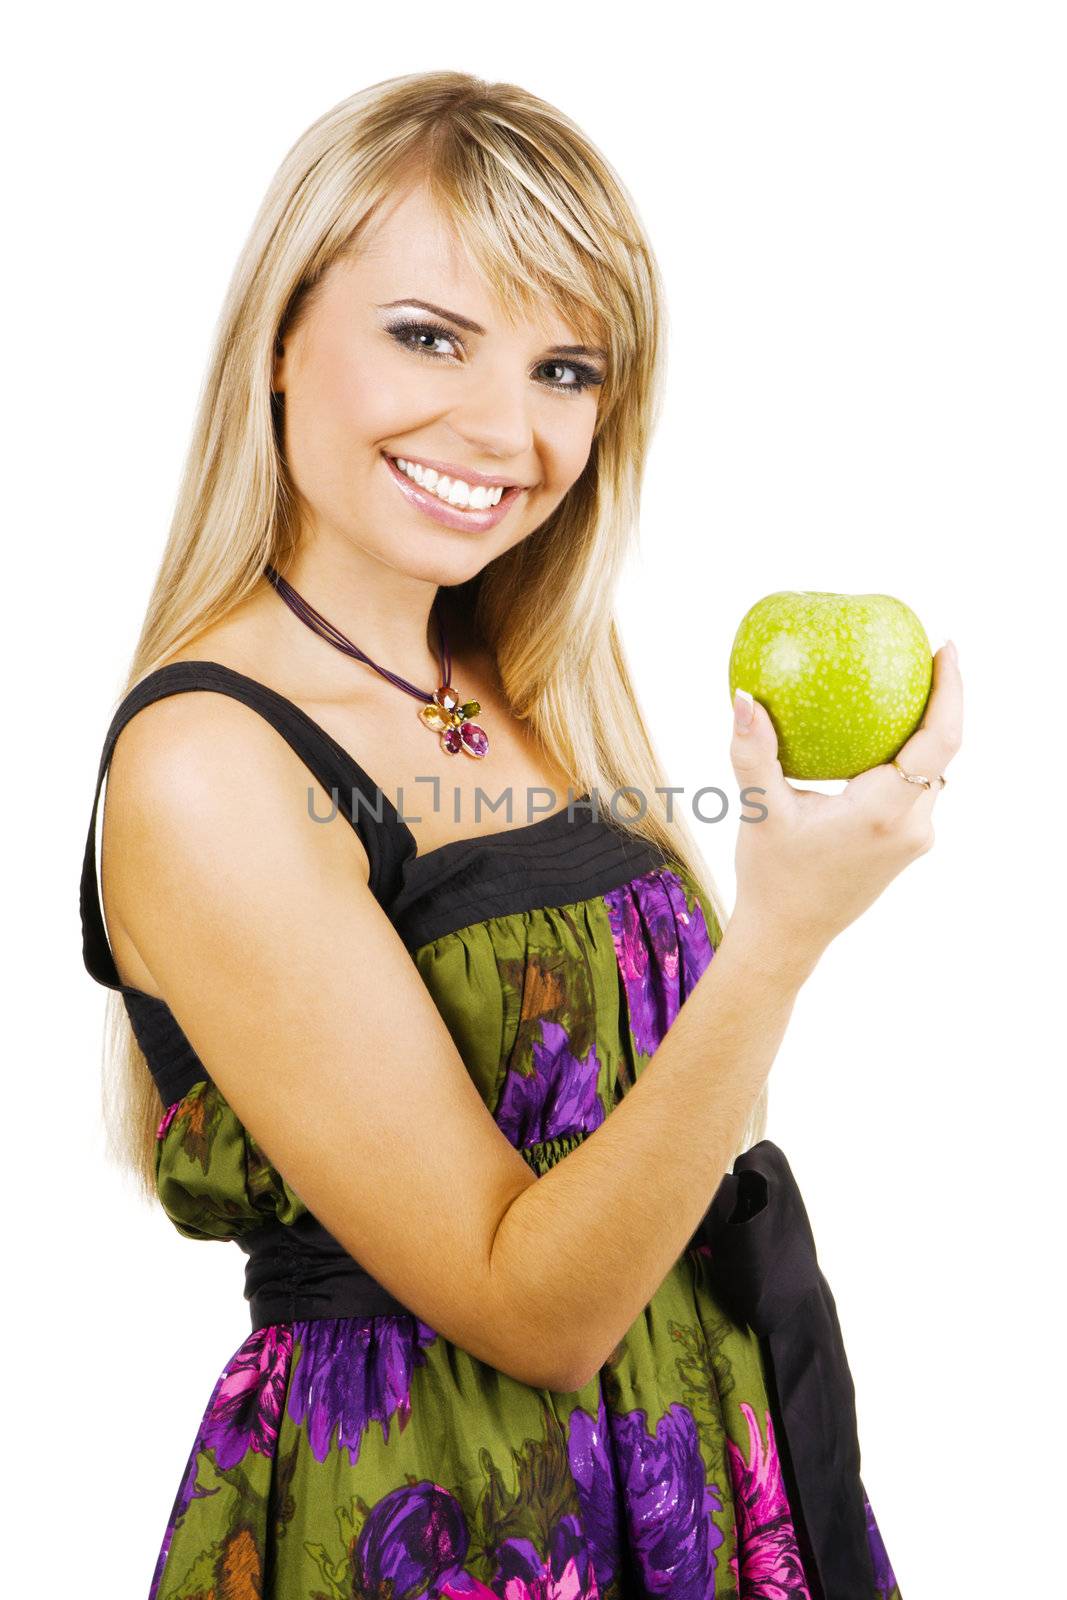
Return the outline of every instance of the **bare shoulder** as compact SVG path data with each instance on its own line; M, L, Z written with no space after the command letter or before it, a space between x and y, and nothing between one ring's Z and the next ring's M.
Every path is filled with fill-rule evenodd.
M108 793L117 803L116 810L151 821L154 815L182 818L192 806L200 820L224 821L245 804L250 812L274 795L288 798L295 788L306 812L308 786L318 786L314 774L274 725L250 706L232 696L212 690L190 690L162 697L141 708L119 733L109 766Z
M268 874L281 855L293 870L316 871L326 863L369 883L370 862L359 836L338 811L328 825L314 821L333 814L332 800L281 734L253 708L227 695L209 691L186 691L153 701L139 710L119 733L109 766L102 827L102 889L109 929L114 928L113 947L121 973L124 949L135 986L146 987L140 947L133 933L168 870L179 870L191 883L204 874L232 877L239 860L246 874Z

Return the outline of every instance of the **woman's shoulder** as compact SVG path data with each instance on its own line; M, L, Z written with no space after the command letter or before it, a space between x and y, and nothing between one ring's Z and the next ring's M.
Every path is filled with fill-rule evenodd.
M225 616L203 627L189 640L169 653L158 664L159 668L179 662L213 662L254 677L263 657L263 610L264 600L258 590L227 612Z
M279 852L295 851L306 832L308 767L268 721L230 694L174 693L149 701L124 724L115 742L109 766L102 827L101 886L117 964L125 980L154 993L124 932L137 924L138 908L150 901L160 873L183 861L193 870L209 856L223 875L253 835L263 847L257 854L266 875ZM313 829L317 849L339 848L367 882L371 874L370 857L354 829ZM321 813L329 813L329 797L322 797Z

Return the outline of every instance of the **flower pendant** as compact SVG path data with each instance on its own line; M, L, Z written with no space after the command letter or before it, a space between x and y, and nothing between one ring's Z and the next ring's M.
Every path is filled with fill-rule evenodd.
M460 705L458 696L450 685L442 685L437 689L433 700L420 709L419 716L429 728L440 733L442 746L447 753L455 754L462 750L472 757L481 758L488 754L489 742L484 730L469 719L479 712L480 704L473 700Z

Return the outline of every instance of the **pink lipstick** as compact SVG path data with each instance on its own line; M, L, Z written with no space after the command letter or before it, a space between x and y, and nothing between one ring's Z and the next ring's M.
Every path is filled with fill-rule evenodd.
M442 525L464 531L486 531L496 526L507 514L518 497L527 491L517 486L506 489L495 506L480 510L473 510L451 505L432 492L421 487L398 468L392 458L382 452L392 479L411 504Z

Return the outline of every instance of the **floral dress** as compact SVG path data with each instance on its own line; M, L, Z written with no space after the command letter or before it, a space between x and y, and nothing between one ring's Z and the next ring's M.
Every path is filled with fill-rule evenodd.
M267 687L217 663L181 661L143 678L114 713L101 760L80 888L84 961L96 980L121 992L161 1098L155 1165L159 1202L188 1239L234 1240L243 1252L252 1330L224 1364L193 1438L148 1587L149 1600L397 1600L425 1596L544 1600L669 1596L679 1600L899 1600L900 1593L859 1476L851 1393L829 1294L815 1267L787 1318L770 1334L736 1308L716 1277L716 1235L700 1228L601 1369L583 1388L567 1393L529 1386L468 1354L400 1305L324 1230L234 1114L163 1002L121 982L109 948L96 885L96 818L102 781L119 731L141 706L170 693L206 689L233 695L272 721L365 843L373 890L399 932L500 1130L539 1176L595 1132L647 1065L722 937L710 902L683 866L605 815L576 807L417 856L414 836L360 766L305 712ZM731 1201L729 1242L746 1237L740 1188ZM825 1418L813 1430L805 1382L817 1388ZM782 1281L781 1269L766 1269L757 1300ZM797 1363L799 1301L810 1347Z

